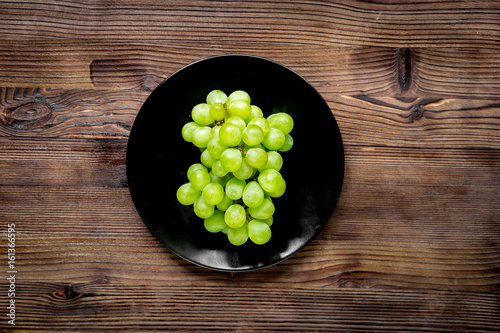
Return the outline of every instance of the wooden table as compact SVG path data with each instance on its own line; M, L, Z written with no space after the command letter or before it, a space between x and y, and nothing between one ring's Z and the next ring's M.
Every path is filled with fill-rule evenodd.
M74 331L130 330L217 331L500 331L500 2L490 1L378 1L128 1L0 1L0 259L0 327L31 330ZM125 160L128 134L141 105L158 83L185 65L204 57L232 53L256 55L280 62L303 76L323 95L338 123L345 143L346 167L344 185L338 205L323 231L305 249L287 261L267 269L246 273L222 273L194 266L167 250L153 237L136 212L128 191ZM15 327L8 322L12 299L15 303ZM15 259L9 269L8 249L15 244ZM7 237L14 230L15 240Z

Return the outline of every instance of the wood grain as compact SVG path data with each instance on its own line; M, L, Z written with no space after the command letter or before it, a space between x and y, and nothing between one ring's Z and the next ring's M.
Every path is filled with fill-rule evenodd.
M270 332L283 331L289 332L298 331L330 332L337 331L374 332L401 331L455 332L459 330L479 332L495 331L500 328L497 322L499 294L430 291L425 292L354 289L327 290L311 288L307 290L278 288L271 291L250 285L243 288L236 286L199 286L195 289L169 285L152 286L143 284L126 286L104 281L100 283L82 283L68 284L62 283L24 284L20 286L22 292L31 297L20 296L19 303L26 311L19 315L19 320L30 323L30 329L49 329L54 332L78 330L81 326L91 330L120 330L143 331L165 330L184 331L234 331L243 332L266 331ZM224 317L220 313L230 313Z
M0 51L0 81L4 87L33 88L44 87L74 89L108 89L150 91L171 74L188 64L206 57L231 53L241 53L264 57L279 62L300 74L324 94L333 95L363 95L402 98L499 98L500 77L498 48L408 48L406 69L409 75L404 90L399 79L401 49L388 47L304 47L293 45L281 46L261 44L253 45L224 42L191 44L187 43L166 44L155 41L148 42L131 40L121 42L102 40L56 40L48 44L35 39L25 43L13 40L0 40L3 47Z
M233 42L311 46L360 45L402 47L417 46L457 47L478 45L497 47L499 42L500 5L494 1L429 1L411 2L317 1L236 1L229 4L224 1L195 1L167 3L155 0L148 1L92 2L85 1L45 2L20 1L0 3L0 28L4 31L3 38L12 39L80 39L110 39L161 40L167 42L192 42L225 40Z
M0 3L0 221L16 224L16 331L176 331L427 332L499 332L500 328L500 5L499 1L351 1L345 0L157 1L17 0ZM337 207L323 230L307 247L288 260L267 269L237 274L217 272L190 264L161 245L142 222L129 195L125 162L128 136L138 111L150 92L164 79L184 66L205 57L232 53L250 54L274 60L297 72L310 82L326 100L338 122L344 143L346 160L344 185ZM5 310L7 304L4 260L0 283L0 306ZM0 253L7 253L7 239L1 236ZM0 331L8 330L4 310Z

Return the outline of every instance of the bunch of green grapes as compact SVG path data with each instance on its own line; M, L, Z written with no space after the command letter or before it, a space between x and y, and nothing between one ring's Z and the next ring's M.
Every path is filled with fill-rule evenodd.
M185 124L182 129L182 138L199 148L201 152L200 161L191 165L187 171L188 182L180 186L177 192L177 199L183 205L193 205L194 213L203 220L205 228L212 233L222 232L226 234L230 243L237 246L246 243L249 239L256 244L266 244L271 238L271 227L275 210L273 199L283 196L287 185L280 172L283 164L283 159L280 153L288 151L294 145L290 133L295 123L289 114L282 112L276 113L265 118L261 109L257 105L252 105L249 94L241 90L234 91L228 97L222 90L213 90L206 96L206 103L197 104L191 111L192 121Z

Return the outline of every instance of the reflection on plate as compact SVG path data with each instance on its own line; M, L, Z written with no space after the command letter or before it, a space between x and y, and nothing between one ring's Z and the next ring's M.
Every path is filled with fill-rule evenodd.
M331 216L341 191L344 169L344 153L340 132L331 110L319 93L299 75L278 63L262 58L243 55L223 55L200 60L181 69L170 76L153 91L140 110L131 130L127 152L127 176L132 199L143 221L155 236L170 250L189 262L215 270L236 272L264 268L280 262L294 255L316 237ZM245 90L252 96L252 104L258 105L263 111L265 116L278 112L286 112L293 117L295 125L293 130L294 146L290 151L282 153L284 164L281 172L287 182L287 190L283 196L274 200L276 208L272 230L273 236L266 245L256 245L250 242L238 247L231 245L222 233L212 234L205 230L202 220L195 216L190 207L180 205L176 198L177 187L187 182L186 171L191 164L199 162L200 153L198 149L181 138L181 127L190 120L192 106L205 101L206 94L214 89L224 90L228 95L235 90Z

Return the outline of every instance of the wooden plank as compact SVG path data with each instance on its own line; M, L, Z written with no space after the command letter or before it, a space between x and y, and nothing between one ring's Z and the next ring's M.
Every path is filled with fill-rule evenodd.
M4 173L0 185L49 185L72 186L109 186L118 187L127 186L125 161L127 141L115 139L85 140L47 140L41 139L34 141L27 139L3 138L0 142L0 168Z
M355 96L346 96L332 95L321 86L317 87L328 103L339 125L345 145L436 148L441 149L451 148L462 149L500 149L500 144L500 101L496 99L475 99L417 98L405 98L379 97L359 95ZM126 140L138 112L149 93L142 91L87 89L68 90L64 89L31 89L1 88L0 93L0 137L9 138L33 137L71 139L113 139ZM30 150L29 141L11 141L7 149ZM49 146L54 141L43 141ZM63 143L61 148L53 149L65 149Z
M399 47L434 46L438 47L489 46L498 46L499 40L500 5L494 1L431 1L409 2L395 4L391 2L337 1L234 1L229 7L225 1L189 1L181 3L167 3L156 0L128 1L113 2L109 1L97 3L77 0L61 2L49 1L35 4L21 1L11 2L5 1L0 4L0 29L4 30L3 38L19 40L27 39L50 40L65 38L82 39L103 39L160 40L164 42L189 42L229 40L235 42L310 46L363 45Z
M183 44L165 45L153 42L126 41L122 42L96 41L52 41L50 46L37 40L27 44L7 40L2 42L5 47L0 52L0 67L8 70L0 70L0 82L6 87L24 87L134 89L150 91L171 73L196 60L210 56L231 53L242 53L266 57L284 64L302 75L316 87L328 94L392 96L447 96L484 98L499 97L500 76L498 51L494 49L409 49L408 54L409 86L403 90L398 77L398 60L401 56L398 49L370 47L348 48L333 48L317 47L305 49L297 46L283 47L241 44L235 48L234 44L222 43L217 45L205 44ZM73 43L79 43L78 52L73 47Z
M268 290L255 285L240 288L236 279L233 286L211 286L199 285L195 288L173 286L169 284L155 286L139 284L116 285L108 282L68 284L63 282L51 283L19 283L20 293L15 302L23 311L16 315L16 327L21 331L25 329L49 329L54 332L73 330L132 330L136 332L158 330L203 331L208 330L245 332L266 331L302 331L327 332L338 331L375 332L400 331L455 332L459 330L482 332L499 330L498 313L499 293L470 293L447 291L436 291L418 292L414 291L346 289L330 290L319 289L279 288Z
M3 47L0 51L0 85L6 87L86 89L110 89L150 91L171 74L186 65L206 57L231 53L239 53L260 56L279 62L300 74L325 94L346 95L364 95L403 98L429 97L460 98L499 98L500 78L500 59L498 48L432 48L334 47L312 47L240 44L226 42L189 44L164 44L156 42L89 40L55 40L49 44L35 40L28 43L9 40L0 40Z

